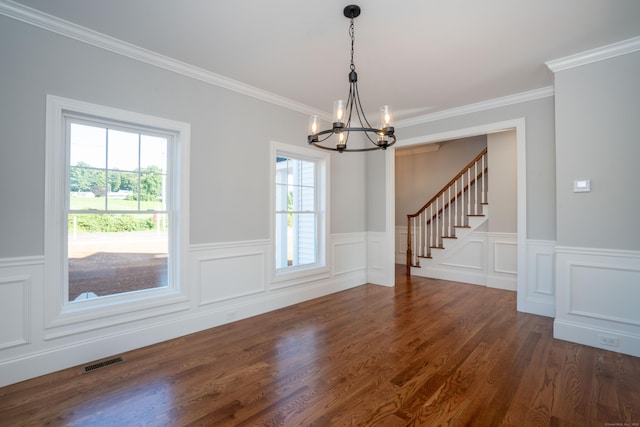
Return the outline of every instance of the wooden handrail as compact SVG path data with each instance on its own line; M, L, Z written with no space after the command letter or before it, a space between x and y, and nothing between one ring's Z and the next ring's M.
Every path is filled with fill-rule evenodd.
M487 148L486 148L480 153L470 162L451 180L431 199L421 208L414 214L408 214L407 217L411 218L415 217L419 215L431 204L438 198L466 172L470 168L485 155L487 154ZM486 167L484 172L483 170L480 176L486 171Z
M453 195L449 201L448 201L435 213L426 221L426 224L429 224L435 217L439 215L450 206L450 204L460 197L486 173L488 172L488 168L486 166L484 170L480 172L477 177L472 179L469 184L465 185L465 187L456 194ZM408 217L414 217L418 215L408 215ZM440 194L443 194L442 190Z

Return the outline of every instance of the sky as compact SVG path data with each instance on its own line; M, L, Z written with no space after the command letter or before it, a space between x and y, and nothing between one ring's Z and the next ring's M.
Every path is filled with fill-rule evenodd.
M115 169L126 171L133 171L154 165L160 167L166 174L167 154L167 137L144 134L134 132L76 123L70 123L70 165L74 166L81 162L86 163L93 167ZM104 155L108 142L108 156ZM109 164L105 162L105 157Z

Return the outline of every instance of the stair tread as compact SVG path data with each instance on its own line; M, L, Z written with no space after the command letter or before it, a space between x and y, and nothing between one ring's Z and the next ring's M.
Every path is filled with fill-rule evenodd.
M447 239L457 239L457 237L455 236L441 236L442 238Z

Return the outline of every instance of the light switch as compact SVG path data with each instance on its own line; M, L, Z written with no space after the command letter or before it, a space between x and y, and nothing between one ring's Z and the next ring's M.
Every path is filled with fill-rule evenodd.
M590 180L588 179L581 179L579 180L574 180L573 183L573 189L574 193L581 192L590 192Z

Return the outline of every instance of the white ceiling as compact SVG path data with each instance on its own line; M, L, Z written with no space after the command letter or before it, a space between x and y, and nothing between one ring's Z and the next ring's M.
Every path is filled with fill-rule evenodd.
M362 15L355 20L355 63L358 72L361 97L365 110L370 111L383 104L391 104L398 120L550 86L554 79L544 62L640 36L640 0L361 0ZM342 15L348 0L25 0L17 2L110 36L323 111L331 111L333 100L347 96L350 46L348 31L349 20Z

